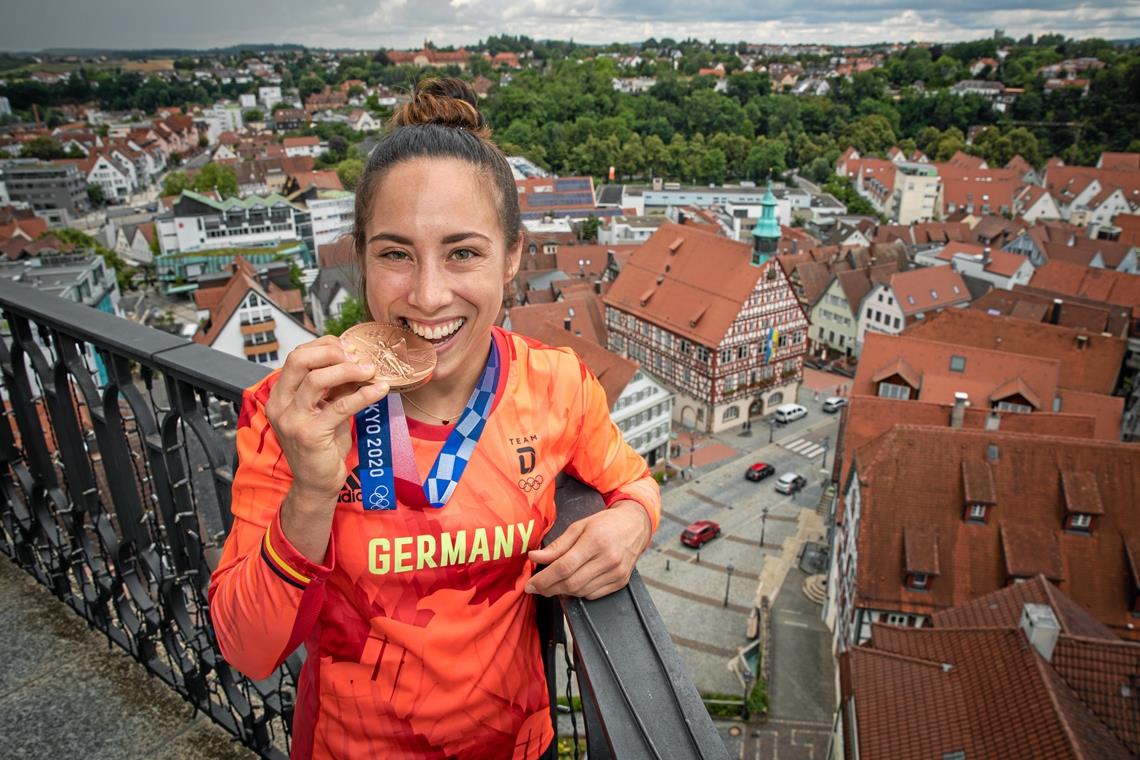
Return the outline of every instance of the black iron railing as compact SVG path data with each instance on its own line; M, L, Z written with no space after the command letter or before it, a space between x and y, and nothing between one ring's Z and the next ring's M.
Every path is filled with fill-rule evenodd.
M300 654L293 654L272 677L254 683L228 666L218 651L207 614L206 587L229 525L236 423L242 390L265 376L265 368L165 333L15 283L0 283L0 303L6 327L0 346L3 410L8 424L0 424L0 548L102 633L248 746L267 758L286 758ZM597 601L568 600L541 606L540 626L555 719L556 672L567 665L576 673L583 707L582 721L590 758L728 758L724 748L637 574L627 589ZM548 541L572 521L602 507L599 495L571 481L558 488L559 520ZM575 657L569 657L564 612Z

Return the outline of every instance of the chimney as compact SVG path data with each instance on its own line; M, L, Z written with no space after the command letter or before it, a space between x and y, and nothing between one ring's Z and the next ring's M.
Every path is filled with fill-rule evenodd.
M654 177L652 180L652 189L655 191L661 191L663 187L663 178L659 177Z
M1055 298L1053 301L1053 306L1050 312L1049 323L1055 325L1059 324L1059 318L1063 302L1063 300L1059 298Z
M572 320L568 315L563 321L564 330L568 331L568 332L572 331Z
M985 246L983 250L982 262L984 266L989 263L991 256L991 250L989 246Z
M595 280L594 285L594 291L596 295L602 295L602 280Z
M1053 652L1059 637L1060 630L1058 621L1052 608L1048 605L1042 604L1026 603L1023 607L1019 625L1029 642L1046 661L1051 662Z
M998 431L1000 427L1001 415L996 411L991 411L987 417L985 424L985 431Z
M952 411L950 424L952 428L961 429L963 426L966 408L968 405L968 394L964 392L956 392L954 405Z

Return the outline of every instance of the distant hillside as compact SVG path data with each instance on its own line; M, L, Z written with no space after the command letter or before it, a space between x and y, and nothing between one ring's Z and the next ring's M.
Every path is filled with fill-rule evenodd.
M225 55L236 54L244 51L291 52L302 51L306 49L304 45L296 44L244 43L221 48L200 49L178 48L125 50L115 49L50 48L39 51L40 55L59 56L78 56L82 57L105 56L131 59L154 58L175 58L185 56L216 55Z

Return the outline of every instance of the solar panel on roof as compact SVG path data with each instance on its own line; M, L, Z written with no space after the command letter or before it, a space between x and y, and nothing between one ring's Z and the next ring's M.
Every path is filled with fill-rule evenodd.
M562 206L594 206L594 198L590 192L583 193L550 193L532 194L527 196L527 204L533 207Z
M559 179L554 181L554 188L556 192L581 191L588 191L592 188L589 180L579 179Z

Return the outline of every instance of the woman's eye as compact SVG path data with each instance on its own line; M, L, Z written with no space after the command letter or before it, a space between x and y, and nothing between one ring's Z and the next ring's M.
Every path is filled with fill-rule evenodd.
M380 258L396 261L400 261L407 260L409 257L405 251L388 251L380 253Z
M469 260L477 255L476 252L469 249L459 249L452 252L453 259L460 261L465 261Z

